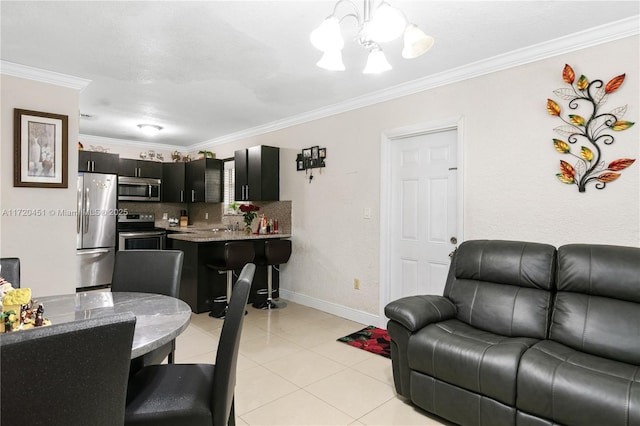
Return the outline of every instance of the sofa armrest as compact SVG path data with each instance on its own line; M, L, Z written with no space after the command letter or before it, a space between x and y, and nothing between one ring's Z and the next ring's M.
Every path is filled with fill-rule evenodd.
M431 323L447 320L455 317L457 310L455 305L448 299L442 296L432 295L419 295L399 299L388 304L385 308L385 314L388 318L401 324L411 332L414 332Z

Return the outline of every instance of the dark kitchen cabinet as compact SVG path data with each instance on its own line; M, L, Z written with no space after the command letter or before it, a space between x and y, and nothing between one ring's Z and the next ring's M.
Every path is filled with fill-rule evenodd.
M204 158L186 163L185 170L186 202L197 202L220 203L223 201L223 161L218 159Z
M176 162L174 163L162 163L163 168L162 173L163 177L162 186L162 202L178 202L182 203L187 201L186 189L185 184L186 163L182 162Z
M78 164L78 172L88 172L118 174L119 159L119 155L101 152L83 151L79 151Z
M162 175L163 163L154 161L120 158L119 163L118 174L122 176L153 178L162 179Z
M279 200L279 148L267 146L257 146L243 150L235 151L234 159L235 161L235 200L240 201L272 201Z

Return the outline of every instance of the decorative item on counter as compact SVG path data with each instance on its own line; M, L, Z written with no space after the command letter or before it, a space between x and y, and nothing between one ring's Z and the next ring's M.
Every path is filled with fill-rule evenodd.
M177 218L169 218L168 221L170 227L173 227L178 226L179 222L179 219Z
M257 216L256 212L260 210L258 206L251 204L241 204L239 208L241 212L243 212L244 219L245 225L245 232L248 236L253 232L251 226L253 221Z
M180 223L180 227L187 227L188 225L188 221L187 210L181 210Z
M199 158L209 158L213 159L215 158L215 154L213 152L206 150L201 150L197 153L202 156Z
M234 201L228 205L228 210L229 214L238 214L239 212L239 208L240 204L236 201Z

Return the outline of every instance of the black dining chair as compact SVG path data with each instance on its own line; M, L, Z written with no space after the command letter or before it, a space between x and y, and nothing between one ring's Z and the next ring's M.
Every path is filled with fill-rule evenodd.
M111 288L111 292L137 292L161 294L177 298L179 297L183 258L183 252L178 250L125 250L116 252L115 263ZM169 363L174 363L175 341L174 340L132 361L132 369L135 370L147 365L160 363L167 357Z
M235 425L234 397L238 351L245 310L255 270L255 264L247 264L243 269L234 287L227 314L224 321L218 346L215 365L209 364L191 364L153 365L144 368L130 379L125 414L125 426L151 426L174 425L205 426Z
M58 426L106 426L123 425L124 419L127 384L135 323L135 318L131 312L45 326L27 330L17 331L0 335L0 357L2 361L0 369L0 420L3 425Z
M0 276L4 278L7 282L11 283L13 288L20 288L20 259L15 257L11 258L0 258Z

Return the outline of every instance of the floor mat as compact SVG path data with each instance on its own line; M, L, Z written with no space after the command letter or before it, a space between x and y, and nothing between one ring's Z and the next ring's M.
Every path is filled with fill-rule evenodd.
M354 347L383 356L387 358L391 358L390 349L390 338L386 330L378 328L374 326L368 326L363 329L344 337L337 339L338 341L343 342Z

